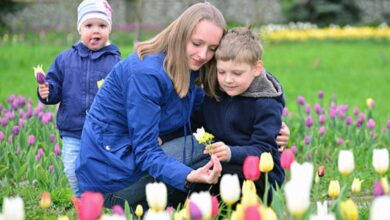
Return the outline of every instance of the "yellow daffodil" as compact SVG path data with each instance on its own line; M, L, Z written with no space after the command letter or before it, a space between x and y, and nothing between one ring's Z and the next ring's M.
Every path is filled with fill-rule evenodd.
M273 167L274 167L274 163L273 158L270 152L264 152L261 154L259 168L261 172L268 172L272 171Z

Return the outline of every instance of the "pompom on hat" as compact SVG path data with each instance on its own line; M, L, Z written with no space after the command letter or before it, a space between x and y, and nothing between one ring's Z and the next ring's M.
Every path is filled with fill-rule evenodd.
M105 0L83 0L78 7L78 9L77 30L80 31L80 30L82 23L88 19L93 18L98 18L103 20L107 22L109 26L109 27L111 31L112 19L112 9L108 2Z

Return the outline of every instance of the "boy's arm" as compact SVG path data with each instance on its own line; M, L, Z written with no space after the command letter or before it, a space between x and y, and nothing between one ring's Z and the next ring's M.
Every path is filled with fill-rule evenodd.
M278 154L278 147L275 139L279 132L281 127L282 104L275 99L261 99L256 102L256 117L254 125L254 131L251 136L250 145L246 146L230 146L231 152L231 157L230 162L232 163L243 164L246 157L250 155L259 156L264 152L269 152L274 155Z

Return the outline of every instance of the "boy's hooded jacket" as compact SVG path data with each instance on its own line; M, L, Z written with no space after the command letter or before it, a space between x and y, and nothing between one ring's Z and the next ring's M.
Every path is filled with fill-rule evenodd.
M46 78L49 84L49 96L47 100L41 98L38 93L39 100L45 104L55 104L60 103L57 114L57 125L61 137L65 136L77 138L80 138L86 115L98 90L97 85L97 81L104 79L112 69L114 65L120 61L121 55L118 48L112 44L97 51L92 51L80 42L75 44L69 49L64 51L57 56L54 62L49 69L47 73Z
M219 94L220 100L218 101L205 95L203 104L200 111L196 112L194 118L195 122L200 124L196 126L204 126L205 130L215 136L215 141L223 141L226 145L230 146L231 152L230 164L243 165L245 158L249 155L259 156L264 152L270 152L273 157L275 166L269 176L272 183L277 182L280 186L284 179L284 172L280 164L280 154L276 143L276 139L281 127L281 121L282 111L285 104L282 88L277 80L270 74L264 70L252 83L246 92L238 96L231 97L222 91Z

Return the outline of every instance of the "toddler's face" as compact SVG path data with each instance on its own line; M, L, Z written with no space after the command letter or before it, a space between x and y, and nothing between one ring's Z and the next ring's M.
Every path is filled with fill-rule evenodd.
M88 19L83 22L80 28L80 32L81 40L90 50L96 51L100 49L105 46L109 39L110 30L109 26L107 22L101 19L97 18L90 18L92 19Z
M221 88L230 96L236 96L241 94L245 92L249 87L253 81L255 77L261 75L262 66L262 62L258 61L255 65L247 63L242 62L238 62L230 60L229 61L217 60L217 76L218 82Z

